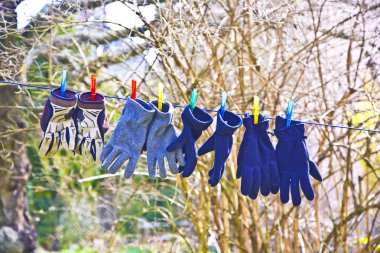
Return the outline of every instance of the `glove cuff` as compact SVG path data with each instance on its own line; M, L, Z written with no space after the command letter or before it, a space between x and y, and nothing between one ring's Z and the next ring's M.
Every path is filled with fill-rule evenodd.
M77 101L76 94L74 91L68 90L65 91L65 95L64 97L60 96L60 88L55 88L57 89L52 90L50 95L49 97L49 101L53 104L63 107L67 108L75 106L75 105Z
M266 134L269 127L269 119L263 115L264 114L259 113L258 122L257 124L254 124L253 117L253 115L247 114L245 114L243 121L244 126L248 129L253 129L253 130L261 133L262 132Z
M231 112L226 110L223 119L219 109L217 116L217 126L216 133L220 134L221 135L233 135L236 130L241 126L243 122L241 118L237 115Z
M174 108L171 103L167 102L162 103L162 110L161 112L158 108L158 101L152 101L150 103L155 111L154 120L161 125L166 126L172 124L173 118Z
M290 138L297 139L303 139L305 134L305 129L304 125L300 121L296 121L292 120L290 126L286 128L286 119L280 116L276 116L276 119L274 132L277 138L285 138L292 139Z
M203 131L205 130L212 124L213 120L211 116L206 112L198 107L195 106L193 111L191 111L189 104L185 109L182 114L182 119L188 121L195 129Z
M128 97L126 101L126 103L123 110L123 117L125 116L132 121L134 125L139 126L137 125L147 123L151 122L154 116L155 112L152 105L151 104L146 102L139 99L135 100L129 97Z
M78 97L78 107L82 109L96 109L100 110L105 109L105 107L104 96L98 93L95 94L95 101L92 101L91 98L91 92L83 92L85 93L81 93Z

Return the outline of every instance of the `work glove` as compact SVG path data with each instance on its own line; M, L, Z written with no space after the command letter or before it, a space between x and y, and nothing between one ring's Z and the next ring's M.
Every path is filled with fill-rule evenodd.
M214 164L212 168L209 172L209 184L213 187L217 185L221 179L224 172L225 163L231 151L233 142L233 135L236 130L242 125L242 119L237 115L229 111L225 111L223 119L220 111L220 109L217 114L217 121L216 130L212 136L206 141L198 151L198 155L202 156L208 152L215 151Z
M109 128L108 119L106 115L106 109L104 101L104 96L97 93L95 96L95 101L91 101L91 92L82 93L78 96L77 111L76 113L78 125L78 150L80 155L85 155L86 157L95 161L100 161L100 155L102 151L104 143L104 135Z
M182 132L167 148L167 152L172 152L182 147L182 150L185 155L185 166L180 166L179 171L183 177L188 177L192 174L195 169L198 158L197 152L195 144L196 140L201 136L202 132L208 128L211 124L213 120L211 116L203 110L195 106L193 112L188 105L184 110L181 116L183 123L183 128Z
M39 155L49 157L53 156L61 146L70 151L74 152L77 130L75 118L75 107L77 100L75 92L68 90L65 91L65 97L60 97L60 87L51 91L51 93L45 105L43 113L40 120L41 127L44 132L43 138L39 147Z
M269 126L269 120L261 114L259 114L257 125L253 123L253 116L246 114L243 123L246 129L240 146L237 160L238 168L236 177L241 179L241 191L243 195L248 196L253 199L256 199L258 194L259 190L263 196L268 196L271 191L274 195L278 192L280 184L279 174L277 164L275 150L268 135L267 130Z
M184 167L185 163L181 146L171 152L166 151L166 147L176 139L177 135L173 123L173 117L174 109L171 103L165 101L162 105L162 112L157 107L157 101L151 102L152 107L155 111L154 117L149 127L146 144L147 152L147 160L149 175L153 180L156 175L157 162L158 164L160 178L164 178L167 177L164 158L166 157L170 170L172 174L177 174L179 171L177 163Z
M136 166L147 136L149 126L154 116L155 111L152 107L152 105L139 99L133 100L132 98L128 97L121 117L117 125L108 142L104 147L100 157L102 163L101 168L107 170L113 174L117 172L123 164L123 163L129 159L128 165L126 167L124 174L125 178L130 178L134 172Z
M301 201L300 190L300 185L305 197L309 200L314 200L314 192L310 181L309 174L319 181L323 180L314 162L310 161L305 139L305 125L298 121L291 121L290 127L286 127L286 119L277 115L276 119L274 132L276 137L278 138L278 143L276 147L276 155L278 163L280 175L280 196L282 203L287 203L289 200L289 189L291 192L293 205L296 206L300 205Z

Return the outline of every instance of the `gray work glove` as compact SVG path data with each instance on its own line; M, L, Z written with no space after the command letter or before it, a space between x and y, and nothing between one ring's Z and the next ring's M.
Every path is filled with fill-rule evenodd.
M182 166L186 165L185 164L184 158L181 147L171 152L166 151L166 147L175 140L177 136L173 123L173 117L174 109L171 103L165 101L162 105L162 112L157 107L157 100L150 103L155 110L155 114L149 128L148 133L146 145L147 151L147 158L148 170L150 178L154 179L156 175L157 162L158 164L160 178L164 178L167 176L166 171L164 158L166 157L170 170L172 174L177 174L179 171L177 164L178 163Z
M104 147L100 157L102 163L101 168L107 170L111 173L115 173L118 171L125 161L129 159L128 164L123 175L127 178L131 177L134 171L146 139L149 126L153 118L155 111L150 104L138 99L134 100L128 97L121 117L109 141Z

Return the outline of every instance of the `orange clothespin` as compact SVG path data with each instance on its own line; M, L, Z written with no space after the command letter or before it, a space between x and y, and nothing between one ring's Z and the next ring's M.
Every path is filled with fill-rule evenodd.
M96 93L96 78L95 74L92 74L91 77L91 101L95 101Z
M136 84L136 80L132 79L132 87L131 98L135 100L136 98L136 89L137 91Z

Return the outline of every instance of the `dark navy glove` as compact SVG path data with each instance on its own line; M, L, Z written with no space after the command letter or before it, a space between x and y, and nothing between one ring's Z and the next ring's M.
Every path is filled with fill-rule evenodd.
M202 132L208 128L211 124L213 120L211 116L203 110L197 107L196 106L192 112L188 105L183 112L181 116L184 125L182 133L165 149L169 152L173 152L179 148L182 148L182 150L185 155L185 166L179 166L179 172L181 172L183 177L189 177L193 172L196 166L198 158L195 143L197 139L201 136Z
M300 205L301 201L300 190L300 185L305 197L309 200L314 200L314 192L310 181L309 174L319 181L323 180L314 162L310 161L308 152L305 141L305 125L298 121L292 121L290 126L286 128L286 119L279 116L276 116L276 127L274 131L276 136L278 139L278 143L276 147L276 153L280 175L280 196L282 203L287 203L289 200L289 188L291 192L293 205L296 206Z
M205 142L199 150L198 153L200 156L212 151L215 151L214 164L212 168L209 172L210 179L209 180L209 184L213 187L217 185L221 179L224 172L225 162L230 154L233 142L233 138L232 136L237 129L242 125L242 119L237 115L229 111L225 111L224 117L223 119L221 115L219 109L217 116L217 123L216 130L212 136Z
M241 179L241 191L243 195L249 195L249 198L256 199L260 189L262 196L268 196L271 191L274 195L278 192L280 185L280 179L277 164L275 151L267 132L269 125L269 120L261 114L259 114L258 124L253 124L253 116L246 114L243 123L246 129L239 151L237 160L238 168L236 177Z

